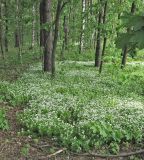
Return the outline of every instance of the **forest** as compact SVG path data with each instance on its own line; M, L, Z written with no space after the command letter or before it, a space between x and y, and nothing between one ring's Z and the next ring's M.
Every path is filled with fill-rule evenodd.
M144 0L0 0L0 159L5 160L94 160L144 160Z

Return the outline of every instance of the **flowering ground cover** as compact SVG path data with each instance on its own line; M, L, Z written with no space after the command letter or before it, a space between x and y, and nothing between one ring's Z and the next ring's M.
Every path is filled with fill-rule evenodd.
M102 74L100 76L93 66L89 63L65 62L57 64L58 73L54 79L48 74L41 72L41 65L39 64L33 66L20 78L15 82L11 84L7 82L1 82L0 87L2 96L1 100L7 100L12 106L23 105L25 106L24 112L18 115L19 121L26 127L29 132L35 132L43 136L53 137L59 144L68 148L74 151L86 151L92 149L100 149L104 146L114 153L118 152L121 144L126 143L140 144L144 147L142 143L144 139L144 74L143 72L144 66L139 65L129 66L123 71L114 66L108 65Z

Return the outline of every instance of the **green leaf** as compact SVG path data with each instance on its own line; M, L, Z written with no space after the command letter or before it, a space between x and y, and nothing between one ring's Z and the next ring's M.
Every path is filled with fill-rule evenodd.
M132 37L131 36L130 42L135 43L137 43L139 48L144 48L144 30L140 30L140 31L135 32Z
M124 48L127 44L128 45L132 36L132 35L127 33L123 33L121 34L120 34L118 38L116 40L116 47L122 49L120 48Z

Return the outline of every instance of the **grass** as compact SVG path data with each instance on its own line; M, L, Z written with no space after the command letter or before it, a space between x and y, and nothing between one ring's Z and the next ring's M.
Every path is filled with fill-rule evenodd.
M130 65L123 71L117 68L119 67L110 65L112 64L107 64L101 76L98 73L91 63L81 62L65 62L57 64L57 74L55 79L51 79L51 75L41 72L41 65L39 64L33 66L25 73L16 82L11 84L7 82L3 81L0 85L3 97L2 100L7 100L12 106L23 105L27 106L22 114L18 116L19 121L31 132L35 132L43 136L45 135L56 139L58 143L74 151L87 151L91 149L101 150L104 145L107 150L113 153L119 152L121 144L126 143L133 143L135 144L142 143L144 137L143 133L144 119L144 101L143 97L144 93L144 74L143 72L144 66L136 65L134 66Z

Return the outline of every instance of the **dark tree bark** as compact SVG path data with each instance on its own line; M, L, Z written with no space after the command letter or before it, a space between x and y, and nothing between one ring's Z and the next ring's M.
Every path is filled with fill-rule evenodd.
M90 13L92 16L93 12L92 8L93 6L93 2L94 1L90 0Z
M59 25L60 15L63 7L62 4L62 0L58 0L57 7L56 15L55 19L55 23L54 36L53 46L52 55L52 74L54 77L55 73L55 55L57 43L58 37Z
M62 47L61 56L62 61L64 58L64 52L68 47L68 31L67 18L68 17L64 16L63 29L64 27L64 38Z
M126 44L122 51L122 58L121 69L123 69L125 67L128 53L128 47ZM136 9L136 4L134 0L131 7L131 14L133 15L134 14ZM131 28L129 28L128 27L127 32L130 32Z
M64 18L64 41L65 47L63 48L68 49L68 31L69 33L68 22L66 15Z
M20 19L19 14L19 2L20 1L16 0L16 23L15 36L15 47L19 47L20 45L21 38L20 37L20 25L19 20L20 22L19 17Z
M8 14L7 1L4 2L5 12L5 52L8 52Z
M21 64L22 62L22 54L21 51L22 53L21 48L21 36L20 25L21 27L20 20L20 5L21 1L17 0L16 1L16 20L15 33L14 32L15 36L15 47L18 48L18 59L20 62Z
M97 39L96 49L95 56L95 67L100 67L101 53L101 27L103 14L102 13L102 9L100 9L98 17L98 24Z
M42 44L44 47L44 71L50 72L51 70L53 77L55 73L55 55L57 43L58 37L59 25L60 15L63 8L67 2L63 3L62 4L62 0L58 0L56 13L55 22L54 35L54 39L52 36L52 25L51 8L52 10L51 2L53 1L49 0L42 0L40 6L40 14L43 14L39 16L43 19L40 21L41 25L46 24L46 23L49 24L48 30L44 29L43 34L44 44Z
M42 0L40 4L40 45L41 47L44 46L44 28L43 30L42 25L44 22L44 12L43 14L44 10L44 4L43 0Z
M40 14L41 14L43 15L39 15L44 19L40 22L41 24L42 25L48 23L50 26L47 30L45 28L43 31L43 42L41 44L44 48L44 71L47 72L51 72L51 63L52 47L52 34L51 27L52 22L51 11L51 0L42 0L40 5L41 11L40 9Z
M120 19L121 15L121 13L118 13L118 19ZM119 4L121 7L122 1L122 0L119 0Z
M15 47L19 47L20 45L20 37L19 30L18 27L15 31Z
M106 46L107 42L107 36L105 32L103 44L102 55L100 64L99 73L103 72L102 71L103 64L103 60L105 53ZM104 5L104 11L103 20L103 24L107 23L106 22L106 18L107 10L108 2L106 1Z
M2 3L0 3L0 20L1 18L0 25L0 46L1 50L2 58L5 59L5 55L3 47L3 40L4 42L3 37L3 10Z

